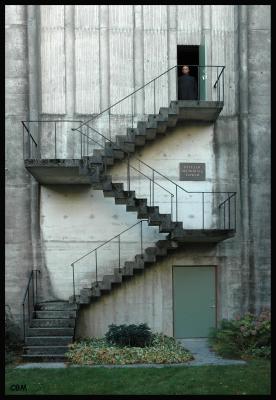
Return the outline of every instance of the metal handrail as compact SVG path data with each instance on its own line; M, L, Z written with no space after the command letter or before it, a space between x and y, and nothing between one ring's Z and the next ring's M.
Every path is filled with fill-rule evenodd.
M89 255L93 253L95 253L95 262L96 282L96 286L98 286L98 268L97 255L97 251L102 247L109 243L113 240L117 238L119 239L118 242L119 246L118 250L119 260L118 264L119 268L119 273L121 270L121 241L120 239L122 234L123 234L139 224L140 224L141 229L140 230L140 243L141 255L143 252L143 243L142 226L143 222L148 220L142 219L141 220L130 227L121 232L105 242L76 260L72 263L71 262L73 281L73 296L74 302L76 302L75 283L75 264Z
M81 126L86 125L90 122L96 119L104 113L112 109L112 108L131 96L144 88L170 71L175 68L182 66L182 65L177 64L156 77L145 84L128 95L118 101L109 107L90 119L82 123L79 127L72 129L73 130L78 130ZM215 65L195 65L189 64L190 67L206 68L210 67L215 68L223 68L215 84L216 85L222 73L225 68L225 66Z
M33 291L33 299L32 310L34 310L36 305L37 297L37 273L40 273L40 270L32 270L30 274L30 275L25 293L22 304L23 312L23 327L24 341L26 336L26 332L25 323L26 325L25 318L25 310L26 298L28 295L28 319L29 327L31 322L30 313L31 315L30 308L30 289L31 283L32 281ZM34 272L35 274L35 285L34 282Z
M142 219L130 227L121 232L110 239L108 240L104 243L100 245L96 248L87 253L80 258L76 260L72 263L71 262L71 266L85 257L90 254L97 250L114 239L129 230L143 221L148 221L143 219Z

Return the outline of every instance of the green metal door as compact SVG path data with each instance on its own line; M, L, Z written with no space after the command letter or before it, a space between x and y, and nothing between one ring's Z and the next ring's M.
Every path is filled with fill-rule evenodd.
M199 83L200 96L200 100L205 100L206 98L206 68L200 67L202 68L199 68ZM205 66L205 47L204 45L200 45L199 48L199 65L201 66Z
M174 338L186 338L207 337L209 332L209 327L216 327L216 292L215 267L209 266L202 267L173 267L173 273L174 307Z

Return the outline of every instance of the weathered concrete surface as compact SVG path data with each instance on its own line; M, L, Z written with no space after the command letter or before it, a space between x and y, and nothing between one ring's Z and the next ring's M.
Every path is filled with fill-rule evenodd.
M30 271L33 263L32 256L30 222L30 177L25 169L22 157L22 129L20 121L27 118L28 112L28 80L26 60L27 56L27 32L25 7L20 5L15 6L5 6L6 12L5 30L6 36L6 73L5 78L6 100L6 140L5 144L6 158L5 170L6 174L5 211L6 221L6 268L5 272L6 294L6 301L16 323L20 323L22 309L21 305L26 288Z
M117 100L116 93L118 87L129 93L176 63L176 44L205 44L206 62L212 65L225 65L225 102L223 112L216 125L215 131L198 127L183 135L177 133L160 140L156 148L154 142L138 155L151 161L173 180L178 178L178 162L203 161L208 152L208 177L203 188L215 187L219 190L238 190L238 236L220 245L216 253L222 270L218 285L225 297L221 298L221 316L227 317L249 308L257 311L270 302L270 234L269 230L270 212L269 196L270 138L270 5L245 6L187 5L110 6L106 5L90 6L35 6L37 13L29 16L29 52L27 52L27 27L26 6L6 6L6 116L7 232L6 270L7 274L7 301L18 317L22 292L29 270L43 262L47 265L51 256L49 277L54 281L58 260L65 260L64 255L71 245L63 240L50 250L47 242L40 244L40 227L35 216L43 215L38 206L39 189L29 177L20 156L22 147L20 120L30 117L60 118L62 113L71 120L76 115L84 119L109 106L109 99ZM46 209L50 207L48 234L57 223L50 221L57 211L62 209L65 191L55 196L56 202L47 202L48 187L42 189L40 204ZM167 83L165 79L159 94L160 101L172 99L176 92L174 76L170 75ZM87 66L91 60L85 61L87 42L94 43L97 66ZM153 101L144 102L142 96L136 96L136 112L142 113L153 105ZM65 157L70 149L65 133L61 141L61 157ZM114 167L109 171L120 180L123 168ZM137 217L128 213L123 223L129 226ZM134 66L122 71L122 58ZM175 157L173 152L179 151L179 143L185 147L184 153ZM103 132L108 133L106 117L102 124ZM112 119L122 122L116 110ZM187 217L187 221L193 221L194 209ZM31 45L31 37L43 40ZM13 285L15 272L18 279L18 287ZM129 101L122 107L129 111ZM50 279L44 287L51 288ZM40 25L39 15L45 17ZM58 295L59 285L53 291ZM42 84L35 88L34 81ZM196 207L196 202L191 201L191 206ZM70 230L71 218L66 229ZM111 200L113 209L118 210ZM101 221L101 228L107 226ZM70 200L66 206L70 209ZM28 116L29 103L31 111Z
M217 186L219 190L232 187L238 189L237 205L238 225L236 238L220 244L218 248L218 254L225 255L225 266L230 273L223 278L222 284L225 288L231 274L233 280L236 275L236 287L232 297L233 299L225 308L225 315L231 316L239 311L243 312L249 309L253 312L258 312L264 307L270 307L270 110L269 106L270 98L270 6L240 6L238 10L239 32L238 40L239 56L236 60L236 64L240 69L239 89L240 95L238 104L239 112L236 118L220 118L216 124L215 143ZM232 254L240 255L239 265L231 262Z

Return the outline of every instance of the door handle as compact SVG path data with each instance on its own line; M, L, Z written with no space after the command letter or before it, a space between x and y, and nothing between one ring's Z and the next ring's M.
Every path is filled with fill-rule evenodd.
M215 305L211 305L211 306L208 307L210 308L216 308L216 306Z

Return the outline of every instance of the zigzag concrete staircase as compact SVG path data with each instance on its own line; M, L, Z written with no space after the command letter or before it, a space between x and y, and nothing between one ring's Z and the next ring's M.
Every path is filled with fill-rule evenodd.
M115 267L113 275L104 275L101 281L91 283L91 287L81 289L80 294L76 299L79 304L88 304L100 298L102 294L111 292L112 288L119 285L125 280L144 270L147 266L154 263L162 257L166 257L168 252L178 248L181 242L193 242L196 234L198 241L206 241L207 236L210 242L215 242L218 234L226 232L222 230L191 230L183 229L183 222L173 222L171 214L160 214L158 206L147 206L147 198L137 198L134 191L124 190L124 183L112 183L112 176L104 174L106 170L104 164L109 165L113 165L116 160L121 160L129 153L135 153L135 146L143 146L147 140L154 140L158 133L165 133L168 127L175 127L179 118L180 108L177 101L172 101L169 107L162 107L157 115L153 114L148 116L148 121L138 122L137 128L133 129L128 128L125 136L122 135L116 136L116 143L105 142L105 148L102 150L94 150L92 157L84 157L80 164L80 174L87 174L90 178L91 187L97 190L103 190L104 197L114 197L116 204L126 204L126 211L137 211L137 219L148 219L148 225L152 225L159 226L159 233L168 233L166 240L160 240L156 242L154 246L146 248L142 254L136 254L133 260L125 262L124 267L120 269ZM74 301L72 296L69 301Z
M54 301L52 302L44 302L36 305L36 309L33 313L33 317L26 337L23 358L24 361L61 361L66 361L65 353L68 349L68 344L72 343L74 339L74 334L76 315L78 307L76 304L71 304L67 301Z
M163 134L170 128L177 124L182 110L177 101L172 101L169 107L160 108L159 114L148 115L148 121L139 121L136 128L127 128L127 135L117 135L115 142L105 142L105 148L101 150L95 149L91 157L84 157L80 162L79 173L88 175L93 189L102 190L105 197L115 197L115 204L126 204L126 211L137 211L137 218L148 219L148 225L159 226L159 232L168 233L166 240L158 240L154 246L146 248L142 254L136 254L133 260L125 262L121 269L115 268L113 274L103 276L102 281L92 282L90 287L81 289L80 294L76 298L70 297L69 302L40 303L41 311L35 311L35 316L29 329L26 343L24 360L41 360L64 361L68 346L73 340L76 315L78 307L74 302L76 300L79 306L90 303L100 298L102 294L110 292L114 287L119 285L125 280L129 279L162 257L166 257L169 252L178 248L182 242L193 242L195 230L183 230L182 222L173 222L170 214L160 214L158 206L147 206L147 199L136 198L135 191L125 191L123 183L112 183L112 177L106 174L106 166L113 165L116 161L124 159L130 153L134 153L136 148L145 145L147 141L153 141L158 134ZM199 239L208 237L214 242L219 230L199 230L195 233ZM229 237L234 236L229 233Z

